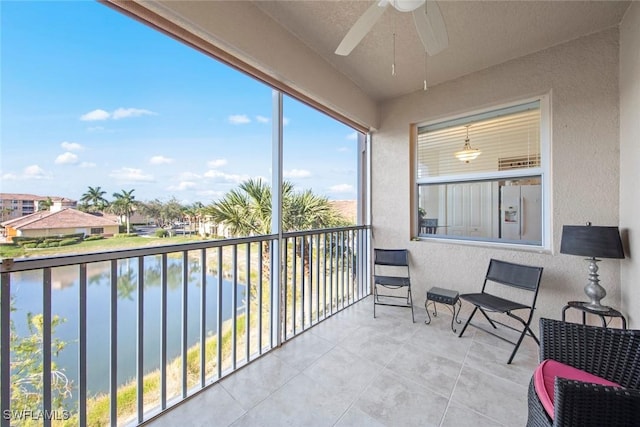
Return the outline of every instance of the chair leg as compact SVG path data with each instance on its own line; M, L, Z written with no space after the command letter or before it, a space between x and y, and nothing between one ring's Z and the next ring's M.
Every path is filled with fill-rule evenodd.
M459 335L461 338L464 333L471 320L475 314L478 309L478 306L475 306L474 310L472 312L467 321L463 327Z
M528 331L529 333L539 346L540 343L538 339L530 328L530 324L532 317L533 312L532 310L527 323L521 318L509 312L506 313L508 316L519 321L523 325L523 329L512 353L507 363L507 364L511 364L512 361L523 340Z
M378 297L377 294L377 286L374 282L374 286L373 305L373 317L376 318L376 302Z
M512 352L508 361L507 364L511 364L514 357L516 353L519 348L520 344L521 344L526 333L528 328L525 328L521 333L519 338L516 344L515 345L513 352Z
M409 286L408 291L408 296L411 309L412 317L412 322L415 323L414 310L412 299L412 296L411 289Z
M494 329L498 329L497 328L495 324L482 308L480 308L478 307L481 312L491 325Z

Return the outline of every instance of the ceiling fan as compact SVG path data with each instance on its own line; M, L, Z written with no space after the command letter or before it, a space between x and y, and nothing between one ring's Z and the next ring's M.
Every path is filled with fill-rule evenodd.
M371 29L387 8L391 6L400 12L412 12L417 32L428 55L432 56L447 48L449 42L446 27L439 8L436 2L432 0L381 0L376 2L366 10L362 16L358 19L345 36L335 52L339 55L346 56L355 48Z

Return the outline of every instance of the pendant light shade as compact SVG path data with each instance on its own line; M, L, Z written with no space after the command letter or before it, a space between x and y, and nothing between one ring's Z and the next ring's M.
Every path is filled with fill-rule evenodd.
M476 159L481 153L480 149L475 148L475 149L471 147L469 136L469 127L472 125L466 125L466 137L464 145L462 150L454 153L456 158L463 162L468 163L472 160Z

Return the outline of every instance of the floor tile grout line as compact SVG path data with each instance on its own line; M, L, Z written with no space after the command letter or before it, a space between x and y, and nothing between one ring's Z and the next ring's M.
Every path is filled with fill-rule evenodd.
M460 365L460 369L457 376L448 398L447 404L443 413L440 421L439 426L442 426L446 417L447 412L448 412L451 405L452 399L457 386L460 379L468 357L471 350L471 347L474 341L475 333L471 338L471 342L467 348L464 359ZM460 338L459 334L457 338Z
M476 342L481 343L481 342L475 340L476 332L475 330L471 339L471 343L468 348L464 359L459 371L458 376L450 394L447 405L444 412L441 420L439 426L443 425L452 402L454 393L459 381L462 376L462 372L466 365L468 357L471 351L472 344ZM485 418L489 419L494 422L501 426L505 425L501 422L496 420L492 417L486 414L481 413L465 405L461 405L466 409L471 411ZM499 377L494 375L494 377L499 378ZM470 367L468 368L475 369Z

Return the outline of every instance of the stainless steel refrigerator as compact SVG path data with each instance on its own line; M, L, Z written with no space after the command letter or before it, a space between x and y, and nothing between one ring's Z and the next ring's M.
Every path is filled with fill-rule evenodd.
M541 242L542 224L542 205L541 200L542 196L541 187L538 183L537 185L503 185L500 192L501 200L500 237L505 240L524 241L535 243Z

